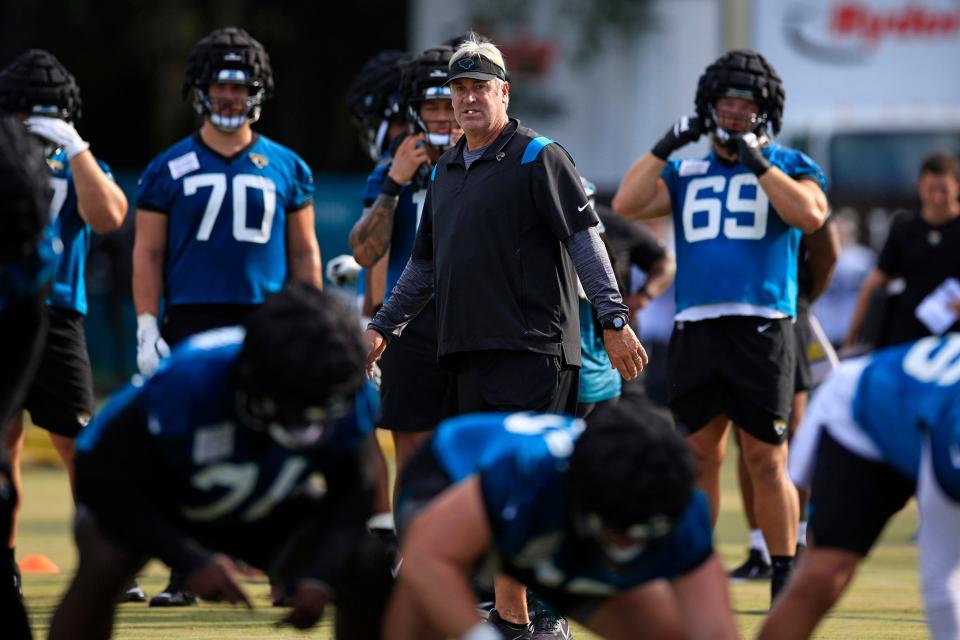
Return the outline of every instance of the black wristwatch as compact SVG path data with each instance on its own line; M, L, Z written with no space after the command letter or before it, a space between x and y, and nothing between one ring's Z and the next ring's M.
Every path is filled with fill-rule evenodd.
M628 317L622 313L618 313L613 315L608 316L601 320L601 325L604 330L610 330L621 331L628 325Z

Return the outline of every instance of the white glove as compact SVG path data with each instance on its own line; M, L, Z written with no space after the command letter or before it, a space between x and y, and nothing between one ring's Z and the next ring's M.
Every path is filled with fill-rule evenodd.
M63 148L69 160L90 147L89 143L83 140L72 124L62 119L37 115L33 115L24 120L29 132L44 139L57 146Z
M137 339L138 343L137 352L137 364L140 371L144 376L150 376L156 369L161 358L170 356L170 348L160 335L156 317L148 313L137 315Z
M344 254L336 257L328 261L326 268L326 275L327 279L337 286L342 286L356 282L362 268L352 255Z

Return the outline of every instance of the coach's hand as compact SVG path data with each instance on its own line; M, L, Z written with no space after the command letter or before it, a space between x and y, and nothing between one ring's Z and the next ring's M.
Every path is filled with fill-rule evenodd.
M249 609L254 608L241 587L234 577L237 569L233 562L227 556L216 554L203 566L186 577L186 586L200 598L211 601L223 601L233 604L242 604Z
M301 580L298 584L291 603L292 609L288 615L282 619L281 624L288 624L298 629L304 630L315 626L322 616L326 605L331 600L331 592L325 583L313 580Z
M611 361L612 367L618 370L624 380L632 380L642 371L644 366L648 361L648 356L644 348L630 326L625 326L622 330L608 329L603 330L604 346Z
M651 150L652 154L665 162L672 152L686 145L699 139L703 132L700 120L695 116L685 116L680 118L654 146Z
M156 317L151 314L145 313L137 316L137 364L140 371L144 376L152 375L159 363L160 359L170 355L170 348L160 334Z
M364 334L368 347L368 352L366 366L366 374L368 379L373 379L376 374L376 362L387 347L387 341L380 333L372 329L367 329Z

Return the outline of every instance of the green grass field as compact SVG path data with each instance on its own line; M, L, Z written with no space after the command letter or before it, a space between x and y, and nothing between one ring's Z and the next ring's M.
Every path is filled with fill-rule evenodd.
M881 543L859 573L849 593L813 637L820 638L860 638L904 640L927 637L918 587L916 547L908 542L918 522L913 504L891 522ZM36 637L45 638L50 616L77 563L70 530L72 512L66 475L55 464L37 462L24 467L24 504L17 548L19 560L30 554L44 554L61 568L60 574L24 574L24 591ZM247 581L247 587L257 607L254 611L207 603L187 609L151 609L142 603L119 606L115 638L131 639L200 640L230 638L304 638L302 633L274 626L282 611L270 607L266 581ZM725 469L723 504L717 535L717 546L727 567L736 566L745 555L745 531L731 465L728 461ZM732 593L738 623L744 638L755 636L768 606L768 584L732 585ZM161 564L150 563L140 582L150 595L165 586L166 570ZM328 624L310 635L321 640L331 637ZM46 438L34 429L27 442L40 444ZM39 445L32 446L41 460L50 458ZM574 636L580 640L596 637L579 629Z

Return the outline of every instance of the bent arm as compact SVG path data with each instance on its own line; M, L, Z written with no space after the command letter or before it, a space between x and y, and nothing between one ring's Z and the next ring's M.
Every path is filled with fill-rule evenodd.
M829 218L821 228L811 234L804 236L803 241L807 251L807 267L810 277L810 288L808 296L811 303L821 296L828 287L832 279L841 248L839 233L835 224Z
M621 216L629 220L648 219L664 216L671 212L671 204L666 185L660 177L666 162L648 152L633 164L624 177L611 203L613 210Z
M390 296L372 320L370 326L385 337L399 336L405 326L422 311L429 301L434 291L434 266L432 260L410 258Z
M818 183L811 179L805 178L794 179L786 174L777 167L772 166L757 179L767 196L772 206L783 221L789 225L799 228L805 233L812 233L821 227L826 219L827 209L826 197Z
M876 291L887 284L890 279L889 275L880 269L876 269L870 273L861 286L858 295L855 307L847 334L843 342L843 347L852 347L857 343L865 320L866 313L870 300Z
M479 477L474 476L449 488L432 501L411 523L402 551L404 562L399 579L408 584L422 610L442 637L458 638L482 619L476 611L474 593L469 581L470 572L492 543L492 535L485 511Z
M73 157L70 161L70 168L76 190L78 211L85 222L97 233L104 234L117 230L122 226L128 210L128 204L126 196L116 183L102 169L90 151L86 150Z
M733 640L740 637L732 612L726 572L714 554L695 569L672 581L672 585L682 612L685 625L687 629L687 637L702 640Z
M137 209L134 247L133 254L133 280L132 285L135 310L138 316L145 313L155 316L159 314L160 302L163 290L165 252L167 240L167 215L143 209Z
M286 228L287 255L288 265L291 279L310 284L319 289L323 288L321 272L321 259L319 246L316 238L314 209L312 203L288 214Z
M361 217L355 224L351 230L349 240L350 247L357 262L365 267L370 268L388 252L393 229L394 213L398 203L398 196L381 192L370 207L365 208Z

